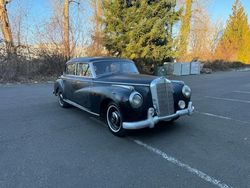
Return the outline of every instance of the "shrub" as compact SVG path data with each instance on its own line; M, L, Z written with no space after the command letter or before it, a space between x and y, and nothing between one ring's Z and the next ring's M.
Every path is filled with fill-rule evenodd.
M203 62L203 68L213 69L211 70L216 71L224 71L234 69L236 69L248 67L248 65L244 64L244 63L236 61L234 62L227 62L223 60L217 60L213 61L209 61Z
M52 52L42 51L37 51L35 55L31 58L23 55L14 54L8 55L8 58L5 54L0 55L0 81L5 82L13 82L17 81L18 82L22 81L26 82L32 80L39 80L41 79L46 80L46 78L51 77L55 77L59 75L63 72L64 65L66 61L62 54L58 52L50 53Z

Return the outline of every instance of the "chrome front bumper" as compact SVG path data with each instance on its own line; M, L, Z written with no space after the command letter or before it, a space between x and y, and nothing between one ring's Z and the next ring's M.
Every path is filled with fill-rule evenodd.
M183 110L176 111L176 113L168 116L159 117L157 116L153 116L152 112L151 112L149 108L148 113L148 118L145 120L140 121L136 122L123 122L123 125L122 125L124 129L129 129L131 130L136 129L147 128L145 127L153 128L157 122L158 123L160 121L169 121L173 119L174 118L181 116L188 115L192 115L194 110L194 106L193 106L192 102L189 102L188 106L189 107Z

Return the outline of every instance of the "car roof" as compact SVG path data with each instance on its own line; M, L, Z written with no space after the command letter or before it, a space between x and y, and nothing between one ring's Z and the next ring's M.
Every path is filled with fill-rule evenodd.
M71 63L76 63L83 62L87 63L94 62L94 63L106 61L122 61L120 60L127 61L131 61L131 60L123 58L111 57L77 57L79 58L74 58L68 61L66 64Z

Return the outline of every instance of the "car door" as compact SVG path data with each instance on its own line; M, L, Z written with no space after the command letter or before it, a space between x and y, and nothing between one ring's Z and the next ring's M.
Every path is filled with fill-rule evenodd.
M63 78L64 92L63 94L64 98L68 99L69 100L73 100L73 84L75 79L76 73L76 64L74 63L70 63L66 64L65 72L62 78Z
M76 76L73 83L73 102L74 102L80 105L85 108L90 109L91 105L90 96L91 91L92 79L93 78L91 73L89 64L87 63L77 63L76 72Z

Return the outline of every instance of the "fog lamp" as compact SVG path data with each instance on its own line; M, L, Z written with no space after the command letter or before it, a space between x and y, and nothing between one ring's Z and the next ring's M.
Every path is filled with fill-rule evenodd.
M148 113L151 115L149 116L154 116L155 112L154 108L149 108Z
M186 105L185 102L186 101L180 100L178 103L178 105L180 109L184 109Z

